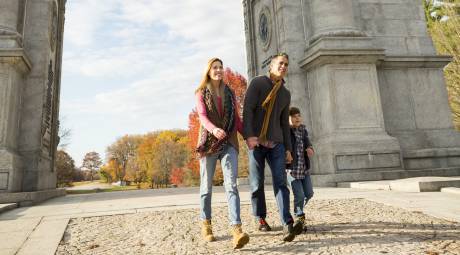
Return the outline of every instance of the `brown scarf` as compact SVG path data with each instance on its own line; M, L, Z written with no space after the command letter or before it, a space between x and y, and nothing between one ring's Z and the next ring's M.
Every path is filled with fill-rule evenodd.
M279 80L274 82L274 85L272 89L262 104L262 107L265 111L265 113L262 127L261 132L259 138L259 142L262 143L266 142L267 140L266 136L268 129L269 122L271 114L274 104L276 100L277 93L282 84L282 79Z

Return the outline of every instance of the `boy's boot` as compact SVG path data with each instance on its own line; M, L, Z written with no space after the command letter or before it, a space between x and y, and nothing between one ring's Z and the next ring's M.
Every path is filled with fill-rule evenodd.
M292 219L288 224L283 227L283 236L282 240L286 242L290 242L294 240L295 236L301 233L303 228L301 222L296 220L295 223Z
M235 249L239 249L241 248L249 242L249 236L248 234L243 232L242 229L241 224L236 224L231 227L231 233L233 237L232 244L233 242L233 248Z
M296 224L296 223L301 225L300 231L297 233L295 234L298 235L302 233L302 231L306 230L305 223L305 215L300 215L302 216L297 217L295 222L294 225Z
M202 226L201 231L203 239L209 242L215 241L215 238L212 231L211 220L203 220L202 222Z

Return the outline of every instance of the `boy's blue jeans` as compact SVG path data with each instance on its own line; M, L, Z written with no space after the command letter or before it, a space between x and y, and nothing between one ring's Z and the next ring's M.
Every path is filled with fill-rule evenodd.
M299 217L304 215L304 210L303 212L304 207L313 196L314 193L310 175L306 175L304 179L296 179L291 176L291 174L287 174L287 180L291 188L294 195L294 199L293 203L294 207L294 213L296 217Z
M293 221L289 207L289 196L290 192L286 183L285 163L286 164L285 148L283 144L276 144L275 148L268 148L260 145L249 151L249 176L251 192L251 198L253 214L256 218L265 218L267 214L264 187L264 181L265 159L268 163L272 172L273 184L273 188L282 224L286 225Z
M222 152L212 155L206 156L200 159L200 216L202 220L207 220L211 219L211 209L212 187L212 183L215 171L217 160L220 160L224 179L224 185L226 193L228 205L228 216L232 225L241 224L240 213L240 199L237 187L238 165L238 153L235 148L230 145L226 145Z

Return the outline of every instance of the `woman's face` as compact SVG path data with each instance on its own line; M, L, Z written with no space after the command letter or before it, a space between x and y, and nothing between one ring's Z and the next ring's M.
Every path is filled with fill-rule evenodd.
M219 81L223 79L223 73L224 75L223 66L220 61L214 61L211 66L210 70L209 70L208 74L211 80L214 80Z

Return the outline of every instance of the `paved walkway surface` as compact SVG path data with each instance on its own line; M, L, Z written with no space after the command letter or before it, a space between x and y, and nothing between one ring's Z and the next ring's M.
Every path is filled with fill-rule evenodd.
M214 189L213 203L214 227L218 240L209 244L203 243L199 237L197 208L199 207L198 188L186 188L117 192L67 196L50 200L37 206L19 208L0 214L0 254L151 254L162 253L167 254L232 253L227 227L225 194L220 186ZM236 253L255 254L273 253L278 254L438 254L460 254L460 195L441 192L407 193L392 191L375 191L340 188L316 188L314 198L308 206L308 218L307 231L293 242L288 244L280 241L281 229L279 225L272 192L270 187L266 187L270 213L268 219L276 230L269 233L257 233L251 223L248 186L240 187L244 226L251 236L251 243Z

